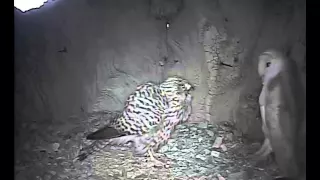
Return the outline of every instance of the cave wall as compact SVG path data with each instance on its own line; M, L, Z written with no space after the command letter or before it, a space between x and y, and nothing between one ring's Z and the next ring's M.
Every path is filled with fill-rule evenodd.
M243 133L254 138L262 138L257 102L257 98L260 88L260 82L256 70L256 56L265 49L272 47L283 49L304 69L305 65L305 1L300 0L292 1L280 0L276 1L256 0L239 1L235 0L214 1L210 0L185 0L181 12L169 21L170 27L166 33L165 21L155 19L150 13L150 1L145 0L133 1L90 0L59 0L47 4L41 8L23 14L15 9L15 118L19 125L29 121L50 122L63 121L69 117L80 115L84 112L107 110L113 111L121 109L126 98L138 84L148 81L159 82L169 75L177 74L186 78L196 86L191 122L208 121L214 122L232 120ZM219 61L234 66L232 67L222 66Z

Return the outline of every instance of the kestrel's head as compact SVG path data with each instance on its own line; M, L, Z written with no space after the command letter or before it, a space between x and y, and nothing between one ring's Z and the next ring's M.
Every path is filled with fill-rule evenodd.
M190 91L196 90L194 89L196 88L187 81L186 81L184 82L183 82L182 86L184 90L189 92Z
M180 87L182 91L187 92L189 92L195 90L195 87L188 81L187 80L177 76L172 76L174 77L170 77L165 80L166 83L172 83L179 86Z
M264 80L266 78L270 79L276 77L284 68L284 64L285 58L283 54L278 51L271 49L266 51L261 54L260 55L258 59L258 72L260 77Z

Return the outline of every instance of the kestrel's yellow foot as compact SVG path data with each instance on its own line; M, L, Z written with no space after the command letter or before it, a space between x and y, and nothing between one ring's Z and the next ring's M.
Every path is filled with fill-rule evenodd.
M163 154L154 152L153 154L155 158L160 159L161 159L161 160L166 158L167 157Z
M163 162L158 160L154 157L154 152L151 148L149 151L148 149L148 154L151 161L155 163L156 166L164 166L167 165Z

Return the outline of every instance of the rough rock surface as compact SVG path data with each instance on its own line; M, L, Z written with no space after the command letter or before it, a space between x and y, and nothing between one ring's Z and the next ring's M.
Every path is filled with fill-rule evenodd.
M15 113L15 159L17 179L88 179L101 173L105 179L108 168L104 162L116 160L116 155L107 153L100 158L95 157L84 165L73 164L71 160L80 148L85 134L107 123L106 119L112 118L112 112L121 110L125 100L138 84L148 81L161 82L165 77L176 74L183 76L197 87L194 93L193 110L190 122L201 123L197 125L183 125L177 129L179 139L173 139L162 151L174 162L183 166L174 166L164 169L145 168L141 174L147 171L152 172L171 173L170 177L191 175L212 177L217 179L230 178L250 178L260 171L255 168L251 171L242 169L248 162L245 158L245 145L227 132L226 136L238 147L233 151L233 145L224 144L221 149L228 149L217 154L210 146L220 134L216 124L205 130L198 126L204 123L232 122L238 131L233 132L249 139L259 140L263 138L257 99L261 86L256 70L256 57L261 51L271 47L282 49L297 62L305 76L306 57L305 52L305 0L281 1L253 0L244 1L218 0L189 0L179 1L153 0L149 1L107 0L55 0L48 3L39 9L23 14L15 10L15 89L14 93ZM134 177L131 173L132 169L141 169L148 166L141 162L137 165L126 161L127 165L121 164L113 164L124 168L120 174ZM185 153L189 145L195 149L191 163L176 158ZM242 167L235 168L233 156ZM162 14L170 14L170 21L163 18ZM201 162L211 158L212 162L207 164ZM185 166L194 170L185 170ZM244 148L244 154L239 154ZM166 28L168 22L170 27Z
M254 147L244 144L242 139L231 124L226 122L215 125L204 123L179 125L172 137L167 144L160 148L159 152L166 161L166 166L162 167L156 166L146 158L142 157L134 157L126 148L116 147L111 147L102 153L91 156L82 163L73 160L84 143L90 143L83 139L86 134L106 125L107 121L100 120L114 118L117 112L101 112L99 113L94 113L82 118L70 118L69 121L63 124L55 124L30 127L26 127L26 131L34 132L33 135L34 138L27 142L28 146L23 150L21 158L15 162L15 174L17 180L40 179L46 180L63 179L87 179L98 180L121 179L206 179L239 178L256 180L264 178L270 178L278 174L275 166L267 166L257 167L251 160L246 158L248 154L254 152L259 146ZM36 127L37 131L33 131Z
M301 0L275 2L277 1L251 0L244 2L200 0L196 1L189 0L161 1L157 0L143 1L132 1L120 0L115 2L111 0L101 1L73 0L69 1L58 0L49 2L40 8L23 14L15 10L15 112L16 124L46 121L63 121L73 115L79 116L82 112L103 111L116 111L121 109L126 98L138 84L151 80L157 82L172 74L178 74L188 79L197 86L194 96L194 111L192 120L196 122L208 121L213 122L232 120L237 123L237 128L250 137L261 139L261 123L256 119L259 115L256 99L250 100L249 96L255 98L259 93L260 83L256 70L256 56L266 48L273 47L287 50L292 58L305 70L305 1ZM163 17L164 13L169 16L168 22ZM232 67L221 65L221 63L231 65ZM166 21L170 26L166 30Z

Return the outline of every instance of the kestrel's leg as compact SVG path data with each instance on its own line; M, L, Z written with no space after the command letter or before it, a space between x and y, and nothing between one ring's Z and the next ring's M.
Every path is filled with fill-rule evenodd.
M151 161L155 162L156 165L163 166L166 164L158 160L154 157L154 153L155 154L152 148L151 147L148 151L148 154Z
M145 138L136 139L134 143L135 147L134 147L136 155L141 155L148 156L149 161L154 162L155 162L155 165L159 166L163 166L164 164L164 163L156 159L154 156L155 153L154 153L152 144L154 144L150 141L151 140L144 137ZM152 163L151 165L153 165Z
M155 158L156 153L154 152L154 148L157 147L158 144L154 142L150 142L147 146L148 150L148 152L147 152L150 158L150 160L154 162L160 166L164 166L166 164L162 162ZM160 140L157 138L153 139L157 142ZM161 139L161 136L160 137Z

